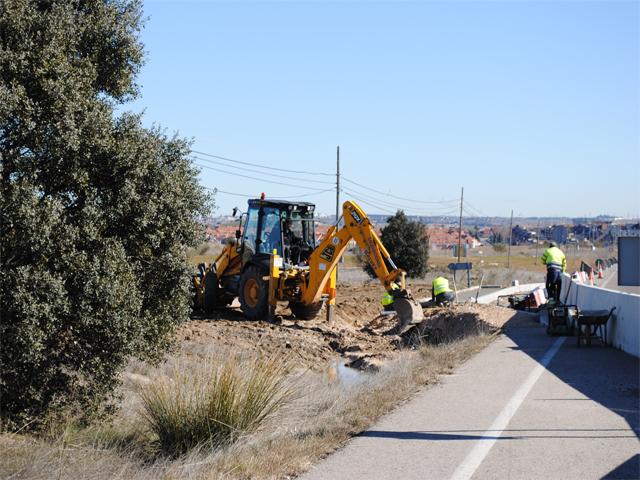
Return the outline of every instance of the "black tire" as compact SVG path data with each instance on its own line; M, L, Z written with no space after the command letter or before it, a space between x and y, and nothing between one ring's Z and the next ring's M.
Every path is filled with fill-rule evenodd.
M245 317L250 320L256 320L267 319L268 315L268 282L262 279L267 274L262 272L260 268L254 265L249 265L242 274L240 279L238 295L242 311Z
M289 301L289 307L291 311L295 317L301 320L312 320L317 316L323 305L322 301L309 305L304 304L299 302Z
M206 274L204 281L204 289L203 308L206 313L212 313L213 310L217 308L222 308L226 306L230 303L219 283L216 273L211 271Z

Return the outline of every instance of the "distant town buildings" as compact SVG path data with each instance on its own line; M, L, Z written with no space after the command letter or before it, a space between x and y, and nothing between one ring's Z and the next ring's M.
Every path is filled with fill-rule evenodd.
M555 225L548 227L541 230L540 235L541 239L546 240L553 241L559 244L566 244L568 237L568 228L564 225Z
M529 224L518 224L513 227L511 235L512 245L536 244L538 242L554 241L559 244L592 245L596 243L606 245L614 244L619 236L640 236L640 223L623 223L619 220L605 221L599 217L598 221L569 223L541 226L536 219L529 219ZM475 225L462 229L461 242L468 249L473 249L483 245L494 243L508 243L509 239L508 227L498 223L498 225ZM238 219L230 216L206 219L205 235L208 242L223 243L230 239L235 239L236 231L239 227ZM458 225L446 224L426 224L424 230L429 239L430 247L440 249L451 249L458 246ZM331 218L327 217L326 221L316 221L316 243L320 241L329 229ZM375 228L378 235L386 223L378 223Z
M438 226L429 226L424 229L429 238L429 244L431 248L448 249L458 245L459 241L458 229L454 227ZM475 237L467 230L463 229L460 236L462 245L467 245L467 248L476 248L482 244L479 239Z

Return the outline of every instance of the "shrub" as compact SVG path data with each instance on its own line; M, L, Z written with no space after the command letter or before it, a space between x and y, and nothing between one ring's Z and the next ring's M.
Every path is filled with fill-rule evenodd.
M74 411L86 417L103 410L118 383L117 374L130 356L155 360L163 354L174 326L190 314L190 270L185 261L185 247L196 244L196 218L205 213L207 201L188 156L190 148L185 140L168 137L158 129L143 129L140 117L129 113L117 114L113 107L136 96L135 77L142 63L143 49L136 35L140 28L141 5L136 0L88 0L80 2L7 0L0 3L0 143L2 270L0 330L0 414L4 427L38 426L46 415Z
M416 278L424 276L427 271L427 267L429 255L429 241L424 231L424 227L421 223L409 221L403 211L399 210L394 216L388 218L386 227L382 229L380 239L398 268L405 270L408 276ZM375 272L365 257L361 254L363 268L371 277L375 277Z
M145 387L141 392L144 408L144 417L150 428L158 437L161 450L171 456L183 454L196 447L214 448L234 442L240 437L253 432L272 414L290 398L291 390L285 385L286 365L273 359L260 359L250 365L243 365L232 359L210 363L201 369L188 373L176 367L171 378Z
M497 244L492 244L492 247L494 251L499 253L503 253L507 250L507 246L505 244L499 243L495 243Z

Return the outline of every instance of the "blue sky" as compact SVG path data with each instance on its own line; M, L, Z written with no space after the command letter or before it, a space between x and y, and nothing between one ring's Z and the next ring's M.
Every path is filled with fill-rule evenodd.
M146 1L144 10L149 18L142 34L148 58L139 78L142 96L126 108L145 112L145 121L194 140L194 150L251 163L284 169L317 172L312 176L239 165L265 175L196 160L198 164L288 184L271 184L203 168L201 184L234 193L280 197L310 194L321 212L335 212L335 192L312 191L332 188L335 170L336 145L340 145L342 175L362 186L345 181L341 198L357 198L368 213L387 213L404 206L408 214L455 213L461 186L465 188L465 215L482 214L508 216L512 208L517 216L640 215L640 7L638 2L590 1L342 2ZM220 193L215 197L221 214L247 203L243 197Z

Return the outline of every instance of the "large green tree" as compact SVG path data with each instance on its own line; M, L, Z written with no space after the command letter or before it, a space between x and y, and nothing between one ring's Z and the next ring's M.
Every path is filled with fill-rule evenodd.
M395 215L387 219L387 224L381 231L381 241L389 253L396 266L406 271L408 276L415 278L424 276L427 271L429 252L429 240L425 233L423 224L417 222L413 222L409 220L402 210L398 210ZM365 262L364 268L370 276L375 276L375 272L368 262Z
M0 415L6 428L37 424L50 413L73 410L90 416L103 410L117 384L118 374L130 356L157 361L168 344L173 328L190 314L189 272L184 249L196 243L197 219L206 212L207 197L197 182L197 172L188 160L189 146L183 139L167 137L161 130L143 128L139 115L116 113L122 104L137 96L136 76L143 61L143 47L138 37L141 26L141 3L129 0L0 0L0 96L1 228Z

